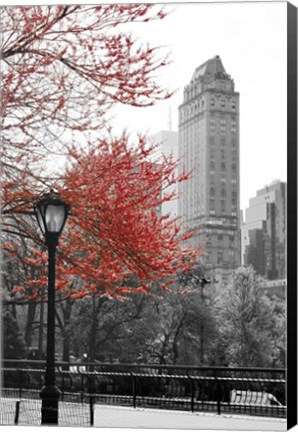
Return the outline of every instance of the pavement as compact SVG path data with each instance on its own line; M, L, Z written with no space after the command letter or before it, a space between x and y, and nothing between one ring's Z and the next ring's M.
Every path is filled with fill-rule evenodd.
M133 429L137 428L148 429L178 429L201 430L254 431L287 431L286 419L281 419L273 418L223 414L219 415L210 413L203 413L154 409L123 407L118 407L102 405L95 405L94 427L105 428L129 428Z
M218 415L214 413L209 413L182 411L141 408L125 407L108 405L94 404L94 427L111 432L111 429L119 429L123 432L127 429L131 430L138 429L161 429L167 432L171 430L208 431L212 430L218 432L223 431L287 431L286 419L226 414ZM30 431L41 426L41 400L24 399L20 401L18 426L13 426L16 410L17 398L0 398L0 425L10 425L10 432L20 430L20 426L30 426ZM59 402L59 425L58 430L71 432L83 430L90 425L90 410L88 404L63 402ZM43 429L47 430L49 427L43 425Z

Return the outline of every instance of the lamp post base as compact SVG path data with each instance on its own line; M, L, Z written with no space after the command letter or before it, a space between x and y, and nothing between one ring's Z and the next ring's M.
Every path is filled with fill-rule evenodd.
M47 385L41 389L40 395L42 400L41 419L41 424L58 424L58 401L61 393L59 389L54 385Z

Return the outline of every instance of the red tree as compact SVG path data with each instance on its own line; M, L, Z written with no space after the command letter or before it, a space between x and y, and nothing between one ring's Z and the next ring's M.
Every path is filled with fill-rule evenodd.
M187 178L186 174L176 177L175 170L177 163L170 158L165 158L158 164L151 159L154 148L147 145L145 139L141 138L135 147L129 146L127 136L123 136L110 142L104 140L84 152L73 150L72 159L62 184L57 186L65 200L71 205L71 215L68 220L66 234L60 243L60 259L58 263L58 271L59 277L57 286L62 298L66 297L75 298L97 293L114 297L120 297L132 291L146 292L152 288L152 282L165 289L175 280L178 271L186 271L194 264L198 251L182 246L184 240L188 239L188 234L182 234L177 220L161 214L161 203L173 198L173 193L166 194L167 186ZM41 290L46 281L35 279L27 282L27 286L15 288L14 293L28 296L29 286L32 298L40 297ZM36 261L31 260L31 264L38 266L43 258L39 252ZM73 284L74 277L78 284ZM161 194L163 187L166 191Z
M184 175L176 179L174 172L176 164L169 158L157 164L149 160L153 149L148 147L142 137L133 149L128 144L126 136L110 140L103 138L103 128L108 129L107 114L114 103L122 103L137 106L147 106L170 96L169 92L159 88L154 78L156 71L167 63L167 57L158 58L156 48L137 43L130 34L124 32L125 24L164 18L165 14L160 8L147 5L112 5L102 6L53 6L9 7L1 9L3 33L1 58L3 75L2 114L3 144L1 155L3 184L2 209L4 233L30 239L41 244L30 214L33 201L45 186L55 187L72 207L72 216L69 220L67 236L61 242L58 272L60 276L57 286L62 296L75 297L96 293L114 296L124 295L132 289L128 281L134 278L134 290L148 291L153 281L166 287L174 278L178 270L187 270L193 262L195 252L182 247L183 236L176 221L160 215L159 207L168 196L161 197L161 188L176 181L182 181ZM21 284L13 288L12 293L30 300L41 297L46 278L37 279L33 270L34 278L24 277ZM65 173L49 181L48 155L64 155L72 159ZM24 256L21 261L36 270L46 258L30 243L30 258ZM4 248L16 259L21 257L19 241L4 243Z
M157 49L135 41L131 35L124 30L127 23L142 22L163 18L165 14L158 8L147 5L120 5L85 6L53 6L7 7L1 8L2 40L1 52L2 94L1 106L2 140L1 157L3 189L3 216L14 213L32 200L32 191L48 183L49 161L48 154L52 158L67 154L69 144L94 139L106 125L106 120L110 107L117 102L138 106L152 105L156 100L168 97L169 93L159 88L153 77L156 71L167 63L166 57L158 58ZM6 230L5 218L2 229Z

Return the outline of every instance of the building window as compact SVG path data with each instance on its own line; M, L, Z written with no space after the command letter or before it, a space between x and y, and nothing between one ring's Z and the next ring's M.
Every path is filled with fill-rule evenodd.
M210 189L210 196L213 197L215 196L215 189L216 188L212 187Z
M210 137L209 140L209 142L210 146L214 146L215 142L215 138L214 137Z
M223 187L221 190L221 195L222 197L226 197L226 191Z
M226 106L226 101L222 99L220 104L221 106L221 108L225 108Z
M236 102L234 101L232 101L231 106L232 110L236 110Z
M221 162L221 171L225 171L226 169L226 164L223 162Z
M221 121L220 119L220 129L221 135L225 135L226 131L226 122L223 118Z
M210 101L210 107L213 108L215 107L215 100L212 98Z
M221 200L221 211L223 214L226 210L226 204L225 200Z

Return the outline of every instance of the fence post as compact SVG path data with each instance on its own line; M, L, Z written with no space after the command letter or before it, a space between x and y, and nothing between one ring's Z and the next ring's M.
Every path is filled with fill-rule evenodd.
M19 419L20 403L20 401L16 401L16 408L14 422L15 425L18 425Z
M65 378L63 369L60 373L62 374L62 387L61 391L62 391L61 399L62 401L64 400L65 384Z
M133 408L136 408L136 378L133 372L130 371L130 372L132 379L132 386L133 402Z
M189 371L187 371L187 374L190 381L190 385L191 399L191 411L194 412L194 405L195 391L194 382L193 378L189 375Z
M90 425L93 426L94 424L94 398L91 394L89 398L90 415Z
M85 389L84 388L85 381L84 379L84 375L80 370L79 368L78 370L81 376L81 402L83 402L84 398Z
M221 413L221 392L220 381L217 376L216 371L215 374L216 387L217 403L217 412L219 416Z
M22 394L23 378L23 373L22 369L19 369L20 376L20 380L19 395L20 400L22 398Z

